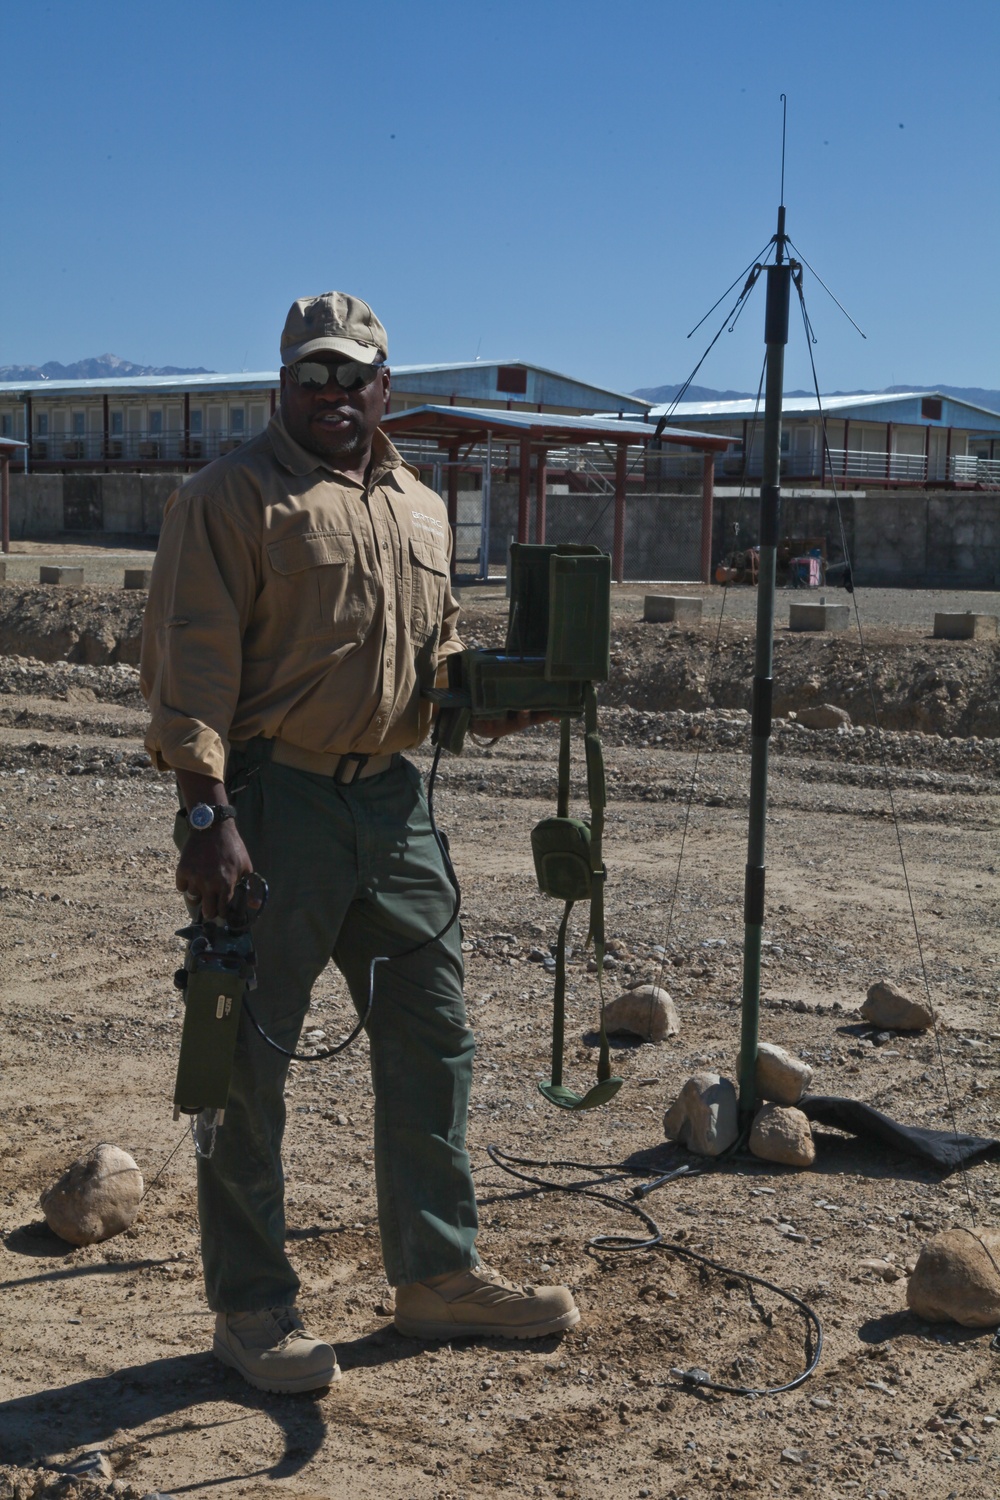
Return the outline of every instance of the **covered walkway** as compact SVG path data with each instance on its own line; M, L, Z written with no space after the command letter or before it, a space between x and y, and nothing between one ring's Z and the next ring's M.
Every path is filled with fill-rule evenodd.
M546 537L547 456L551 449L597 444L614 451L614 514L612 570L616 582L624 580L626 496L629 446L647 448L654 438L655 423L635 419L583 416L564 416L529 411L465 408L447 405L428 405L385 416L382 425L394 442L404 438L433 440L447 458L449 519L454 537L458 514L458 475L461 462L476 446L485 445L488 453L494 439L519 445L518 541L531 541L532 457L535 461L534 541L544 544ZM714 490L714 454L726 450L731 440L726 436L665 428L657 445L676 445L702 453L701 579L710 581L713 494Z

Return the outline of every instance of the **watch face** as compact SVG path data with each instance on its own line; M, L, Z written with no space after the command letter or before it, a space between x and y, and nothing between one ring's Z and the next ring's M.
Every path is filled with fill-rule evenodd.
M201 831L205 830L212 826L215 816L213 808L207 804L201 803L192 808L189 814L189 823L192 828Z

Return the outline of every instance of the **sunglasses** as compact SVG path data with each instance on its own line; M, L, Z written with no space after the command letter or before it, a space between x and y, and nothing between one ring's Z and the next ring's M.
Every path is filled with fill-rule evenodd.
M347 393L361 390L373 382L384 367L384 363L369 364L351 360L329 365L319 361L303 360L288 366L289 375L302 388L313 391L323 390L331 382Z

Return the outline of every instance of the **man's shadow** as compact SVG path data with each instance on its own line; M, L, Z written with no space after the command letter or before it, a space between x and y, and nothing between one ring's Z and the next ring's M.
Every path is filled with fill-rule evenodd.
M0 1462L32 1466L50 1456L100 1447L121 1430L139 1433L155 1464L158 1445L163 1444L164 1468L176 1434L242 1424L249 1413L264 1412L284 1436L283 1454L272 1464L174 1488L175 1493L259 1477L281 1479L296 1474L317 1456L324 1442L327 1424L321 1401L325 1392L289 1395L258 1392L205 1352L161 1358L0 1403ZM6 1248L37 1260L63 1259L64 1265L0 1283L0 1289L131 1270L163 1263L153 1260L91 1265L65 1264L73 1250L40 1223L20 1226L5 1237ZM422 1352L422 1347L384 1328L351 1340L337 1342L338 1358L343 1370L394 1363ZM226 1402L239 1411L198 1421L198 1410L209 1402Z
M141 1429L144 1446L151 1449L154 1463L158 1446L162 1444L165 1464L176 1435L241 1423L251 1411L265 1412L284 1435L284 1451L272 1465L205 1480L205 1485L257 1477L280 1478L294 1475L318 1454L326 1433L326 1419L314 1398L258 1393L231 1372L223 1372L210 1354L200 1353L175 1356L51 1388L0 1404L0 1460L31 1467L53 1454L102 1447L116 1431ZM191 1421L201 1405L223 1400L244 1410L224 1417ZM164 1417L179 1419L161 1426Z

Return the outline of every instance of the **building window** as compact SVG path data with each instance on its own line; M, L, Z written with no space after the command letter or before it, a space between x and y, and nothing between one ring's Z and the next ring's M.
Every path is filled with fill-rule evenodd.
M924 397L921 401L921 416L927 420L936 421L941 420L943 405L942 400L928 397Z
M230 409L230 431L233 436L243 436L245 429L245 409L241 407Z
M5 413L0 416L0 435L7 436L12 436L13 430L13 422L12 418L9 414Z
M199 408L196 409L192 408L189 414L189 429L192 436L201 436L203 431L203 411Z
M499 366L497 372L497 391L502 393L524 395L527 391L527 371L524 367L516 366Z
M72 432L74 436L81 436L85 435L85 411L73 411L72 416Z
M154 436L162 434L163 428L163 414L161 409L152 409L149 413L149 433Z
M48 413L38 413L35 420L36 434L40 437L44 437L48 435L49 429L49 417Z
M121 436L123 433L123 417L124 415L122 410L110 411L110 434L113 436Z

